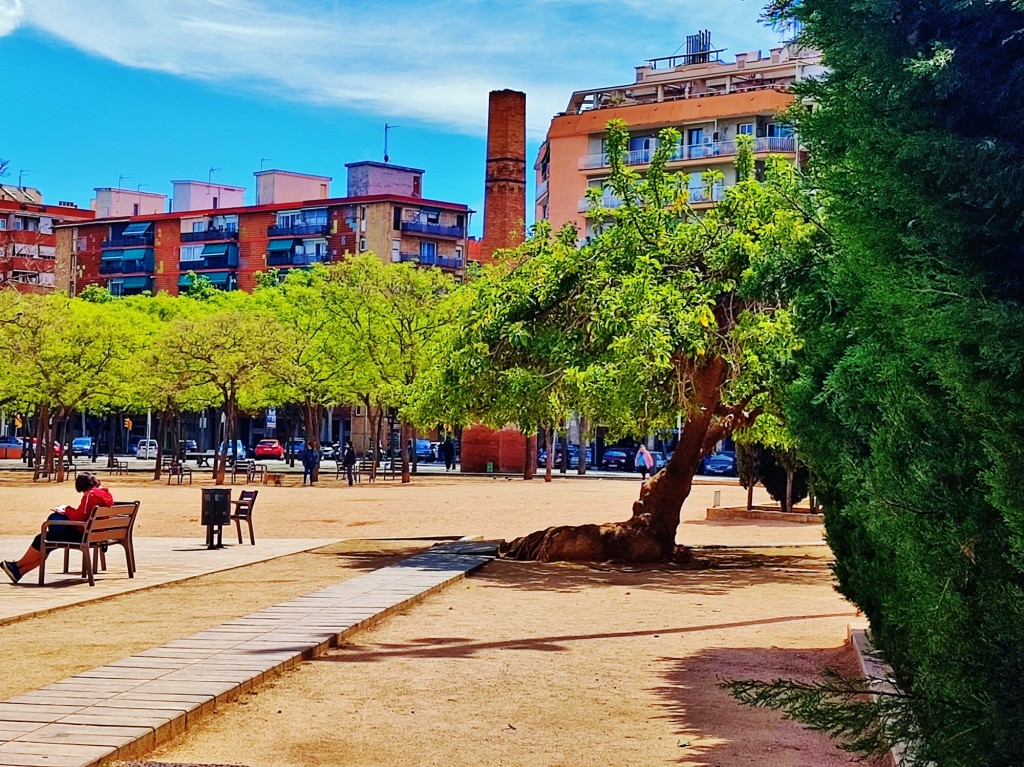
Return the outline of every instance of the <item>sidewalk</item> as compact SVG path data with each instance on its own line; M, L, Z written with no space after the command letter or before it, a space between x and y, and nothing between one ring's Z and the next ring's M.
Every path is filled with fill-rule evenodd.
M0 703L0 767L93 767L111 759L136 757L178 734L199 717L302 660L317 656L352 632L365 627L455 582L494 558L495 544L463 541L441 545L393 565L286 602L61 681Z
M227 535L224 549L208 550L198 534L196 538L135 538L135 544L138 569L134 578L128 579L121 547L115 547L107 553L108 569L97 574L95 587L90 587L79 578L80 557L74 552L70 559L71 575L62 573L62 555L54 554L48 562L45 586L39 588L37 571L30 572L18 585L11 584L5 577L0 584L0 625L59 608L210 574L313 549L336 542L335 539L260 539L256 546L235 544ZM23 549L28 540L25 536L0 536L0 550L13 551Z

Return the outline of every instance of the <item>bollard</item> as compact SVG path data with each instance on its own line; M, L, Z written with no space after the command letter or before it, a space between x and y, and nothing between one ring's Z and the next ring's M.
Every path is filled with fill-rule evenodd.
M721 491L717 489L714 493L714 497L713 508L721 508Z

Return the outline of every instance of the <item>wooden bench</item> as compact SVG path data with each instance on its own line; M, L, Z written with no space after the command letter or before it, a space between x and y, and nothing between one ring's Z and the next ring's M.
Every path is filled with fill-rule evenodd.
M40 542L42 558L39 568L39 585L44 585L46 557L49 552L58 549L65 549L65 572L68 572L68 556L73 548L82 552L82 577L87 577L91 587L95 585L94 574L96 570L106 566L105 551L110 545L121 545L124 549L129 579L133 578L136 570L133 542L133 530L139 507L139 501L106 507L98 506L94 508L87 519L81 522L63 521L47 521L42 524ZM49 528L57 525L76 527L82 529L82 538L79 542L48 540L46 535Z
M373 471L374 461L370 458L363 458L358 460L355 467L357 474L365 473L369 482L373 482L375 479L375 475Z
M336 459L336 479L347 478L346 468L342 459ZM362 462L357 461L352 467L354 482L361 483Z
M113 474L123 475L123 474L127 473L128 467L127 461L114 458L108 470Z
M229 518L235 521L239 544L243 543L241 528L241 523L244 521L248 524L251 544L255 546L252 518L253 508L259 491L242 491L239 498L231 502L234 507L234 509Z

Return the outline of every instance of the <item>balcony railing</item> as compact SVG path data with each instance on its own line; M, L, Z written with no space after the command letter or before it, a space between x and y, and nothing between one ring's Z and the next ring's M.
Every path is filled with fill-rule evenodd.
M432 236L455 238L461 238L465 236L464 228L460 226L451 226L413 221L401 221L401 231L406 232L420 233Z
M331 255L299 254L288 252L272 252L267 254L267 265L276 267L287 266L308 266L317 263L331 263Z
M689 202L693 204L717 202L723 201L726 187L722 184L716 184L710 189L704 186L694 186L689 188ZM606 194L600 198L601 206L609 209L616 208L622 205L622 200L614 195ZM581 198L578 204L578 212L585 213L591 209L590 199L586 198Z
M690 145L681 145L675 148L669 156L669 162L676 162L737 155L737 146L735 141L721 141L704 144ZM795 149L795 137L761 137L754 139L754 153L793 153ZM605 153L580 156L577 168L584 170L610 167L609 155ZM631 166L649 164L653 158L655 149L628 150L625 157L625 164Z
M229 254L210 255L199 259L192 259L184 261L179 261L179 269L183 271L191 270L214 269L237 268L239 264L239 258L237 253Z
M201 242L221 240L237 240L239 236L237 229L208 229L204 231L192 232L183 232L181 235L181 242Z
M328 234L329 226L327 223L317 224L304 224L280 225L273 225L269 226L267 232L269 236L320 236Z
M535 196L538 201L547 194L548 190L549 183L547 179L543 179L537 183Z
M152 271L152 267L144 260L122 260L120 261L109 261L101 262L100 267L100 274L128 274Z
M113 237L102 242L101 247L106 248L131 247L141 247L152 246L154 242L154 236L151 231L139 236Z
M461 269L463 266L463 259L459 258L438 256L422 255L419 253L400 253L400 261L417 263L422 266L435 266L445 269Z

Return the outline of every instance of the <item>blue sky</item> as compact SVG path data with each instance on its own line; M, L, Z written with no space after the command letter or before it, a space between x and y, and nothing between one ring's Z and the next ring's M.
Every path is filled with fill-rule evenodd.
M87 206L94 187L117 186L170 194L170 179L208 179L211 166L218 182L247 187L251 203L254 171L263 166L332 176L332 195L345 195L345 162L382 158L384 122L400 126L389 134L390 161L425 169L424 195L467 204L482 213L487 96L491 89L512 88L527 92L529 166L552 115L564 108L573 90L632 82L633 68L648 58L671 55L683 45L686 34L710 28L716 48L728 48L727 54L777 45L778 35L757 22L762 0L521 0L517 2L397 0L361 3L339 0L0 0L0 68L10 76L6 114L0 129L0 156L10 161L9 185L24 171L23 184L41 189L47 201L68 200ZM476 215L474 228L478 235L483 215Z

